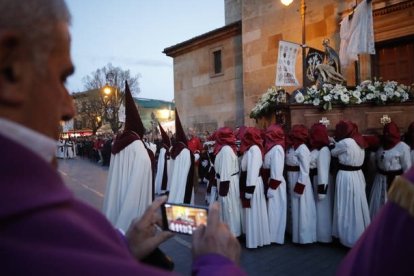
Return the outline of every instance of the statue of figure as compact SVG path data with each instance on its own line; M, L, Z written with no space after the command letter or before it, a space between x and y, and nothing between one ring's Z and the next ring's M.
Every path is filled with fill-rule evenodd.
M324 45L325 52L325 56L324 63L329 65L333 67L337 73L340 73L340 61L338 53L331 47L329 46L330 40L327 38L325 38L322 43L323 47Z
M325 49L325 55L324 59L323 64L319 64L315 66L313 73L318 89L322 87L324 83L335 84L343 84L346 82L345 78L341 75L340 70L340 65L339 56L333 48L329 46L329 39L324 39L322 43Z
M342 84L346 83L344 78L340 73L336 72L334 67L328 64L320 64L316 66L314 73L317 87L320 89L324 83L335 84Z

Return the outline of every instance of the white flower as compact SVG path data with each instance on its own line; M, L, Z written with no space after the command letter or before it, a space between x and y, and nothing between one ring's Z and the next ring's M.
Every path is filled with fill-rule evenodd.
M369 93L366 95L366 99L368 100L372 100L374 98L374 94L373 93Z
M347 104L348 102L349 104L349 96L346 94L342 94L340 97L342 102Z
M388 94L393 94L394 90L394 88L389 86L385 86L387 87L384 87L384 91Z
M303 103L305 99L304 98L303 94L300 92L298 92L295 96L295 101L298 103Z
M381 101L386 102L387 98L387 96L383 94L381 94L380 97Z
M315 106L319 106L320 102L319 98L315 98L313 101L313 105Z
M376 90L375 86L374 86L370 84L369 83L368 88L370 91L375 91Z
M354 90L356 91L352 91L352 96L354 96L356 98L360 98L361 96L361 94L359 90Z
M328 102L332 100L332 96L328 94L328 95L323 96L323 100L326 102Z

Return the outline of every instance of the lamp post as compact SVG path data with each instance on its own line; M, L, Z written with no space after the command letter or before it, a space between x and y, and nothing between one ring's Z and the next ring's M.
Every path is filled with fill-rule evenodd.
M302 34L302 40L301 44L302 50L302 83L303 89L305 86L305 82L306 62L306 32L305 23L306 7L305 0L301 0L300 12L301 16ZM294 1L292 0L281 0L281 3L286 6L288 6Z
M104 106L104 113L107 120L110 123L112 131L116 134L120 127L118 113L120 105L118 97L118 90L117 86L111 85L114 83L113 79L114 77L112 72L106 73L106 85L101 89L102 93L102 98Z

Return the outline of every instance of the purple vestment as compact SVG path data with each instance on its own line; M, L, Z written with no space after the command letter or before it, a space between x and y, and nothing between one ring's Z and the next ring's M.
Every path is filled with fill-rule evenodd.
M414 239L414 166L400 178L395 179L389 194L389 200L383 207L352 249L347 255L340 266L337 275L412 275L413 271Z
M165 275L172 273L152 267L137 262L130 253L124 241L119 234L99 212L75 199L73 195L65 186L61 178L55 169L31 151L20 145L0 135L0 202L0 275ZM193 269L201 275L212 274L216 271L222 271L229 275L243 273L231 261L221 256L211 255L202 256L196 260Z

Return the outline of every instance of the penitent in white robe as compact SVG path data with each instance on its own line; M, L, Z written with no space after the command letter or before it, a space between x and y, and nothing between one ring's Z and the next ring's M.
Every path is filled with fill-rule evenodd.
M264 188L262 179L259 173L263 162L262 159L262 153L258 146L253 145L243 155L241 163L241 171L247 171L246 186L255 186L254 192L250 200L251 208L243 208L246 239L246 248L257 248L258 246L262 246L270 244L270 238L268 218L265 195L264 194Z
M189 149L185 148L178 154L176 158L171 160L171 174L168 180L168 185L170 192L168 198L168 202L181 204L184 203L185 192L187 183L187 180L191 164L191 154ZM194 204L194 189L192 189L191 204Z
M170 165L171 161L169 158L165 164L166 152L166 148L162 147L159 152L157 166L157 170L155 180L155 194L160 194L164 192L169 190L168 182L167 181L167 186L165 191L162 190L162 183L164 171L164 167L166 164L167 168L167 179L170 177L171 171Z
M310 152L306 145L302 144L295 151L294 148L290 148L287 153L285 163L290 166L299 166L299 171L288 171L287 175L291 200L292 237L292 242L297 243L304 244L316 242L316 209L312 186L309 176L310 156ZM297 182L305 185L304 191L302 195L298 194L293 190Z
M230 230L236 237L241 235L241 205L239 189L239 169L238 158L230 146L225 145L221 149L216 156L214 165L217 177L218 175L217 182L218 190L220 190L220 182L229 181L229 190L227 196L220 196L219 194L218 200L221 206L221 220L228 225Z
M369 211L365 189L366 184L362 170L352 171L339 170L336 177L334 206L333 223L333 235L339 238L341 243L348 247L352 247L370 223L370 218ZM351 138L346 138L336 143L335 148L331 150L332 157L338 157L340 164L351 166L362 166L364 161L365 151Z
M270 237L271 242L280 244L284 244L287 216L287 203L286 182L283 175L285 156L285 152L282 146L276 145L266 153L263 166L266 169L270 169L270 179L280 181L280 185L275 189L269 188L267 193L268 197L268 202L267 204L268 210Z
M141 140L136 140L116 154L112 154L110 164L104 201L103 206L103 212L113 225L126 233L133 219L140 217L152 202L152 174L151 161L147 151Z
M66 158L65 155L66 152L65 143L63 140L59 140L57 143L56 157L59 158L63 159Z
M377 150L376 155L376 163L378 168L384 171L394 171L401 170L404 172L408 170L411 166L410 149L408 145L404 142L400 142L392 148L388 150L384 150L382 147ZM370 198L370 202L369 206L371 219L373 219L380 209L387 201L387 176L377 172L375 176L371 192Z
M332 215L334 192L333 181L332 177L330 173L330 168L331 154L329 148L325 146L318 150L316 149L311 151L311 157L310 168L312 169L316 168L318 174L313 177L314 192L316 208L317 218L317 242L332 242ZM326 194L318 194L318 185L325 184Z
M72 159L76 157L76 143L72 141L67 141L66 146L66 151L67 149L66 156L67 158Z

